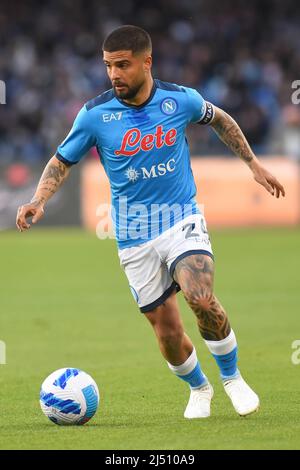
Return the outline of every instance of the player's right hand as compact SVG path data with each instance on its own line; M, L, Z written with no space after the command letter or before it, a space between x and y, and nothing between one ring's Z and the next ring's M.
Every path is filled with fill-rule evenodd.
M37 222L43 217L44 213L44 209L42 204L39 204L32 202L26 204L19 207L17 213L16 221L16 225L19 231L22 232L30 228L31 225L27 222L28 218L32 217L32 222L33 224Z

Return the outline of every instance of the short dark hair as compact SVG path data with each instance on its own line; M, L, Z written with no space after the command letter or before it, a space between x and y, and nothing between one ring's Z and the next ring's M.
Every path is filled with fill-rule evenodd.
M103 43L102 50L109 52L115 52L121 50L130 50L133 54L141 52L148 50L152 51L152 44L150 36L145 30L139 27L132 25L124 25L113 30L105 39Z

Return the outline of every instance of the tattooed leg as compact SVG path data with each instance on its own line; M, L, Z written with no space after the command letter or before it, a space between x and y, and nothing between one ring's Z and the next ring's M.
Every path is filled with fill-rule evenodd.
M176 281L180 286L183 292L185 298L197 317L198 328L208 348L215 359L220 370L221 377L224 381L240 375L237 367L237 344L234 332L231 328L225 311L213 293L214 264L212 259L208 256L199 254L186 257L179 261L176 266L174 276Z
M197 318L197 322L200 333L205 340L214 341L219 341L225 338L230 334L231 328L225 311L213 293L214 265L213 260L208 256L199 254L188 256L179 261L176 266L174 274L174 278L180 286L184 296L189 305L194 312Z
M237 343L233 330L231 330L227 316L224 310L216 298L213 293L213 276L214 272L212 259L207 256L198 254L186 257L179 261L175 268L174 278L181 288L185 298L197 317L198 326L208 348L216 361L225 390L238 414L242 416L245 416L257 410L259 406L259 398L243 379L238 368Z

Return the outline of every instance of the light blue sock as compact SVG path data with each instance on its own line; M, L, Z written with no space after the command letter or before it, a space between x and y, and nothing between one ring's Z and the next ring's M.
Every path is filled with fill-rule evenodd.
M238 358L237 353L237 344L235 335L232 329L230 333L225 339L218 341L209 341L205 340L205 343L215 359L218 366L220 370L221 379L224 381L230 379L239 377L240 375L237 365Z
M197 356L195 348L194 348L191 354L186 361L182 364L178 366L174 366L168 362L168 365L171 371L178 377L184 381L188 383L191 389L196 389L200 388L208 383L208 381L206 377L203 373L200 366Z

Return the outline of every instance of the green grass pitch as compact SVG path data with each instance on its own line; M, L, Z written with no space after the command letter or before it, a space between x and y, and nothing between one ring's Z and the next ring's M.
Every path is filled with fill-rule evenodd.
M99 241L95 235L74 229L47 230L35 228L26 233L4 232L0 235L1 272L0 321L0 339L6 343L7 365L0 365L0 449L7 449L229 449L300 449L300 366L292 363L292 342L300 337L300 300L299 265L300 231L283 229L223 231L214 231L211 235L216 258L215 292L227 311L239 343L239 366L244 376L261 397L260 412L243 419L236 415L219 381L217 367L198 334L193 314L185 304L182 294L178 295L186 330L196 346L202 366L215 388L211 417L206 420L184 420L183 414L189 395L188 387L170 373L159 351L150 326L139 312L128 288L125 275L119 266L114 240ZM64 366L77 367L91 374L98 384L101 396L100 408L91 422L83 427L58 427L46 419L39 408L39 389L44 378L53 371Z

